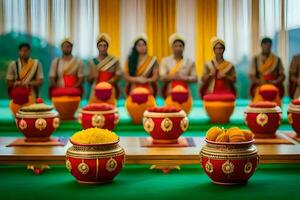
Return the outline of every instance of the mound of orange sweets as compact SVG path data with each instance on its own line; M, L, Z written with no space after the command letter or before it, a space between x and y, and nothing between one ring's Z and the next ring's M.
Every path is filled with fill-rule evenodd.
M252 132L248 130L243 130L237 127L232 127L228 129L221 128L214 126L209 129L206 134L206 139L211 141L220 142L244 142L253 140L254 136Z

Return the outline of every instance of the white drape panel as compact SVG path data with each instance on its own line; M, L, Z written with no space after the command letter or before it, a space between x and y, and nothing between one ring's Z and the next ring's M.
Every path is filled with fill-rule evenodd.
M67 37L71 37L71 33L70 26L71 28L70 21L70 14L71 16L70 7L70 0L53 0L51 5L52 7L51 26L51 40L56 46L60 46L60 44L63 38Z
M260 10L259 11L260 21L259 19L260 29L260 36L263 37L267 36L271 38L273 38L275 35L280 29L280 22L281 24L280 14L281 10L280 9L280 1L282 0L260 0L259 5Z
M77 0L73 2L74 4L74 29L72 30L74 35L74 54L84 58L90 58L96 56L97 54L96 39L99 33L99 22L98 17L99 19L98 8L98 1L92 0Z
M251 1L245 0L218 0L218 19L217 36L224 40L226 45L225 58L234 63L234 64L238 64L244 57L250 54L250 42L251 35L250 37L251 21Z
M184 37L186 42L184 55L190 58L194 60L195 60L195 45L196 36L195 38L196 28L196 1L194 0L176 0L176 32Z
M299 28L300 26L300 1L298 0L285 0L286 4L286 9L287 25L287 29L292 29Z
M49 16L48 9L48 1L46 0L31 0L30 3L30 22L31 26L30 31L32 35L39 37L42 39L46 39L47 41L48 25L48 14Z
M22 0L3 0L4 14L4 32L21 32L26 33L27 29L26 22L27 17L26 16L26 1Z
M134 38L139 34L144 33L146 32L145 28L146 14L146 10L145 6L146 6L145 0L121 0L121 8L120 12L121 21L120 19L121 27L120 41L121 49L121 63L123 67L132 46Z

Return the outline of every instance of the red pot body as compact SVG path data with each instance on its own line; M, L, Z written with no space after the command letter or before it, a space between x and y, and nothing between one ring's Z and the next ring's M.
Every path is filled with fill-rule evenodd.
M105 145L74 145L69 148L67 152L66 159L66 167L79 183L92 184L111 182L114 178L121 170L125 162L125 153L123 149L117 144Z
M239 143L225 143L207 142L206 146L203 147L200 153L200 159L202 168L215 184L228 185L245 184L255 171L257 167L259 161L256 148L252 143L253 141L249 142Z
M186 116L185 112L181 110L181 111L173 113L161 113L145 111L144 114L143 124L144 128L150 135L153 139L153 143L177 143L177 140L188 127L188 119Z

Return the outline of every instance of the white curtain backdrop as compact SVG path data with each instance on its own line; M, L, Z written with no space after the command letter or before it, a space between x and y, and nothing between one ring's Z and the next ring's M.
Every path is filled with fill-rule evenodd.
M185 56L186 56L194 60L195 60L195 43L196 37L195 38L196 29L196 1L194 0L176 0L176 32L184 37L186 41L185 50Z
M98 5L98 1L90 0L78 0L73 2L74 4L74 29L72 30L74 35L74 54L84 58L90 58L96 56L97 54L96 39L99 34L99 15L98 11L99 9Z
M245 0L218 0L218 21L217 34L220 38L224 40L226 45L225 58L237 65L245 56L250 56L250 41L251 35L250 37L251 29L251 1Z
M120 17L121 17L120 22L121 26L120 29L121 33L120 34L121 58L120 58L122 66L123 66L132 47L134 38L139 34L144 33L146 32L145 28L146 28L145 24L146 18L146 4L145 0L121 0Z
M3 4L4 12L3 10L4 16L4 32L21 32L26 33L27 29L26 22L26 1L22 0L3 0Z
M32 35L39 37L42 39L48 39L47 37L48 29L50 28L48 25L49 12L48 11L48 1L46 0L31 0L30 3L30 22L31 26L30 30ZM47 43L43 44L46 45L46 44Z
M51 31L51 40L56 46L60 46L60 44L63 38L72 36L71 35L70 24L71 24L70 19L71 19L70 14L71 16L70 7L70 0L53 0L52 3L52 7L51 26L52 26Z
M280 30L280 22L281 24L280 14L281 10L280 3L281 0L260 0L259 5L260 10L259 11L260 36L261 38L266 36L272 38L274 37L276 33Z

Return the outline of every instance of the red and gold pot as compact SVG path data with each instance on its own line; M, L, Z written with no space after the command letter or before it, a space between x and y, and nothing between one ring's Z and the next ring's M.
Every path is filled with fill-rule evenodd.
M206 145L201 149L200 154L200 160L202 167L205 172L211 179L215 184L228 185L246 184L249 178L252 176L256 169L259 161L259 159L256 147L253 145L253 141L232 143L223 143L206 140Z
M300 137L300 100L293 100L290 104L288 108L288 120L291 125L293 129L297 134L297 137Z
M256 103L251 103L247 108L245 112L245 122L249 129L254 133L256 138L272 138L277 136L275 134L280 125L282 116L282 112L279 106L274 102L258 102Z
M37 99L37 103L29 106L23 107L17 112L16 117L16 124L19 130L23 133L26 138L26 142L36 142L49 141L51 135L59 125L60 120L57 111L54 110L52 106L47 105L43 103L42 99Z
M86 106L79 111L78 118L79 123L81 124L83 129L85 129L93 127L106 129L111 130L113 130L117 124L119 120L119 116L116 108L112 105L104 103L99 103L101 104L90 104Z
M73 145L67 150L66 157L66 166L70 173L75 177L78 182L88 184L95 184L111 182L118 173L120 172L124 165L125 161L125 153L122 147L119 146L118 141L113 143L99 144L83 144L85 145L75 143L70 140Z
M153 143L177 143L179 138L183 132L187 130L189 122L186 113L182 109L174 107L151 107L146 110L143 115L143 126L146 132L150 134L153 139Z

